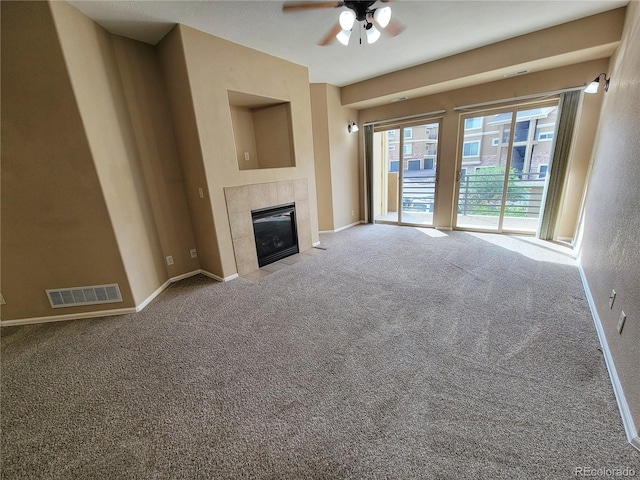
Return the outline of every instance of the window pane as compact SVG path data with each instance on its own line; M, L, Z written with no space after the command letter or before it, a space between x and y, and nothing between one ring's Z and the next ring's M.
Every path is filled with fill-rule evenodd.
M530 121L524 121L522 122L517 122L515 132L514 138L514 142L524 142L528 140Z
M463 157L477 157L479 153L479 141L475 141L473 142L465 142L463 146Z
M481 128L482 124L482 117L473 117L475 118L471 118L465 119L465 130L476 129L477 129Z

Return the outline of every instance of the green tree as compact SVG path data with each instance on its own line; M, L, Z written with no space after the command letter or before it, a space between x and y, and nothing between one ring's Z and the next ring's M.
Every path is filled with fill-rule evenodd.
M504 183L505 167L484 167L477 173L467 175L461 182L461 192L459 204L459 211L464 214L473 215L499 216ZM515 169L511 169L508 178L508 196L505 207L505 215L512 217L524 217L527 209L526 205L529 189L525 187L519 187L516 183L519 179Z

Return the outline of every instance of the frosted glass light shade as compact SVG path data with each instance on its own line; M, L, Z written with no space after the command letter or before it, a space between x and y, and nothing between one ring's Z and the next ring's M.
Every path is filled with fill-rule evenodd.
M339 23L342 29L348 31L352 29L355 19L355 15L352 11L348 10L342 12L339 17Z
M595 80L591 82L584 90L585 93L597 93L599 86L599 81L595 81Z
M336 36L337 40L342 44L346 46L348 45L350 37L352 32L349 30L341 30Z
M374 18L381 28L385 28L389 24L391 17L391 8L387 6L388 7L380 8L376 9L374 13Z
M374 43L379 39L381 35L380 31L375 28L375 26L370 26L372 27L367 30L366 31L367 38L367 42L368 44L372 44Z

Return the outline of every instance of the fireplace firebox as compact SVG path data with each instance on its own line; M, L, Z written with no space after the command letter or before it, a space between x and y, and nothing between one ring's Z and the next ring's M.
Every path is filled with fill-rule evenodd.
M281 205L252 211L252 218L259 268L299 252L295 213L295 204Z

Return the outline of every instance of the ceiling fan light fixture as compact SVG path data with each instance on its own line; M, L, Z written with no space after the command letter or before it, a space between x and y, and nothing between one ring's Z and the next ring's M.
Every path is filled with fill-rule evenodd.
M348 10L342 12L339 17L339 22L342 29L349 32L352 28L356 18L355 14L352 11Z
M375 10L373 16L376 21L380 26L381 28L385 28L389 23L391 19L391 9L388 5L387 7L379 8Z
M366 30L367 42L368 44L372 44L374 43L380 38L381 34L379 30L374 26L372 24L368 24L372 26Z
M342 29L336 36L336 39L343 45L347 46L352 32L350 30L346 30Z

